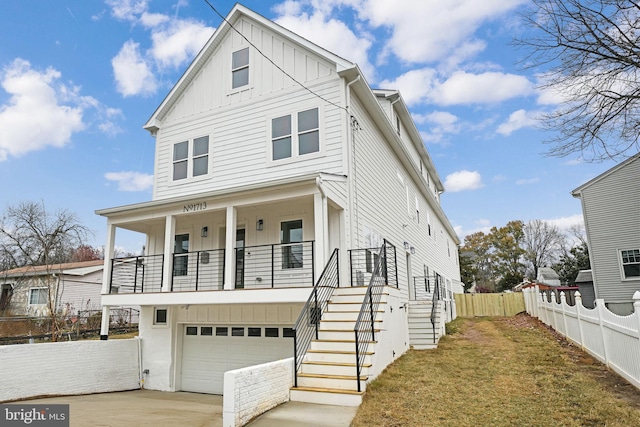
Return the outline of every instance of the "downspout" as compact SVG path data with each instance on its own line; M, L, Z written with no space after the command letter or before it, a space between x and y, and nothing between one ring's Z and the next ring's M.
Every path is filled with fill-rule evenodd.
M352 248L357 247L355 240L356 237L359 232L359 226L357 216L357 207L356 176L355 151L355 142L353 134L353 127L351 110L348 109L351 107L351 86L361 80L361 75L358 75L357 77L346 85L346 104L349 112L348 123L348 140L349 148L348 152L350 157L349 159L350 171L349 171L352 175L352 179L350 179L351 195L349 199L350 218L349 221L352 225L355 220L355 233L353 227L351 226L351 241L348 245Z

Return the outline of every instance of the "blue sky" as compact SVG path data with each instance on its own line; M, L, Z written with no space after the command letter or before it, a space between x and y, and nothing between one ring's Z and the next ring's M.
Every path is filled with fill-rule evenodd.
M447 191L442 196L442 206L462 239L468 233L502 225L511 220L547 219L563 228L582 221L580 203L569 191L613 166L614 161L590 164L577 155L565 158L546 158L542 141L550 136L536 128L536 116L557 106L558 97L536 89L538 70L522 71L517 63L525 54L509 44L523 30L517 14L526 2L521 0L300 0L275 1L249 0L242 4L359 65L373 88L400 89L412 113ZM76 213L83 224L94 231L90 244L103 246L107 220L94 214L94 210L150 200L154 157L154 139L141 128L221 21L203 0L153 1L149 0L63 1L4 0L0 24L0 209L23 200L43 201L49 210L64 208ZM144 242L136 235L117 241L126 251L139 251ZM234 1L209 0L225 16L233 6Z

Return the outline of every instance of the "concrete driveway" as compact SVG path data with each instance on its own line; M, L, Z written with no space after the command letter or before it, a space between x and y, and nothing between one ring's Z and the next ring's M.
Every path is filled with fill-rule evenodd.
M164 392L147 390L69 396L53 397L23 401L35 404L70 404L70 427L101 427L105 426L150 427L178 426L201 427L222 427L223 396L183 392ZM250 423L248 427L286 427L290 426L301 427L348 427L358 408L310 404L298 402L287 402L265 413Z
M55 397L28 400L29 403L40 404L70 404L70 427L103 426L131 426L152 427L175 426L222 427L222 396L182 392L173 393L147 390L134 390L134 391Z

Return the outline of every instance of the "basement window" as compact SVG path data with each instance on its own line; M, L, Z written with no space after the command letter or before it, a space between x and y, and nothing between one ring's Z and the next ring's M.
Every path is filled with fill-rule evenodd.
M168 312L166 308L155 308L154 311L154 325L166 325L167 323Z

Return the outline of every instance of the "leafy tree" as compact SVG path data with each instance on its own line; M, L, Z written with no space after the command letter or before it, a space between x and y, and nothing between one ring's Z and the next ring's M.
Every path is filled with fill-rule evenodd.
M463 252L465 253L459 251L459 262L460 268L461 280L464 286L465 291L469 290L473 285L476 280L477 272L474 263L474 254L469 252Z
M564 234L560 232L557 226L553 225L541 220L532 220L524 225L524 237L522 243L523 248L525 251L523 255L524 259L528 264L528 268L532 269L532 277L535 278L540 267L546 267L551 265L558 260L560 254L566 243L566 238Z
M525 269L523 262L523 258L525 251L522 246L524 239L524 223L518 220L509 222L502 228L492 227L490 234L490 240L494 250L492 256L492 262L498 276L499 290L503 290L508 289L522 281L524 277Z
M491 242L488 235L482 232L477 232L464 237L464 243L459 252L467 258L470 265L467 273L471 275L477 286L481 286L490 289L494 289L494 277L491 259Z
M76 249L73 253L71 260L73 262L90 261L103 259L103 255L101 250L93 247L89 245L82 245Z
M516 39L515 44L527 48L529 54L523 61L526 67L536 69L542 80L542 88L564 100L560 108L544 116L544 126L558 135L547 141L552 144L548 154L555 156L564 156L578 152L585 160L596 161L636 153L640 147L640 87L637 83L640 70L640 4L632 0L532 0L530 7L523 17L533 30Z
M552 267L558 274L562 283L571 286L575 285L575 280L580 270L591 269L587 243L586 242L582 242L573 247L566 253L561 256L559 262L552 266Z

